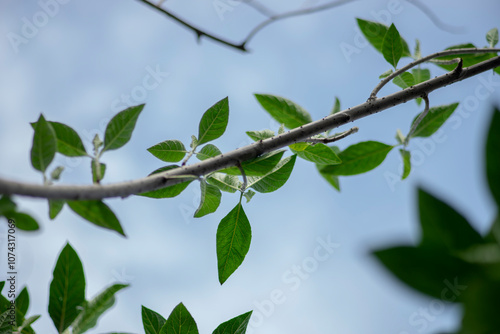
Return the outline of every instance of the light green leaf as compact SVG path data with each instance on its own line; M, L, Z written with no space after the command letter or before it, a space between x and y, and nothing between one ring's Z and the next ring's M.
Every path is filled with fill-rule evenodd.
M208 184L203 180L200 182L201 194L200 204L193 217L198 218L204 216L211 213L215 212L220 204L221 198L221 193L218 187Z
M195 321L189 312L184 305L181 303L174 308L167 320L165 324L160 331L160 334L198 334L197 326Z
M338 97L335 97L335 102L333 107L330 113L330 115L336 114L337 113L341 111L341 106L340 101Z
M296 158L296 155L293 155L282 160L269 172L262 176L249 176L247 179L248 183L246 188L250 188L250 187L259 192L264 193L272 192L278 189L285 184L292 172Z
M415 84L418 84L426 81L430 79L430 71L429 69L425 69L415 68L417 69L412 69L413 79L414 77Z
M274 131L267 129L259 131L247 131L246 134L255 141L263 140L269 138L273 137L275 135Z
M242 162L240 166L244 169L246 176L261 176L267 173L273 169L279 162L281 158L284 153L284 150L276 150L262 155L256 158ZM240 169L236 167L227 168L225 169L219 171L230 175L241 175Z
M241 189L242 183L237 176L220 173L215 173L207 178L207 182L223 191L233 193Z
M242 195L246 198L247 202L248 203L253 197L256 193L250 189L248 190Z
M251 229L250 224L241 204L239 202L221 221L218 227L216 238L219 281L222 285L229 277L242 263L249 249L251 240Z
M492 114L491 123L490 121L485 150L485 163L487 179L490 191L497 205L497 207L500 211L500 161L499 157L500 147L500 111L496 108L494 108Z
M8 195L2 195L0 199L0 216L5 214L5 212L16 211L16 207L17 207L16 203L13 201L11 199Z
M379 76L379 79L383 79L387 77L393 73L393 71L394 70L390 69L389 70L383 73Z
M296 143L289 145L289 148L294 152L303 151L310 146L311 146L311 144L306 142L300 142Z
M278 135L280 135L284 133L285 133L285 125L283 124L281 124L278 130Z
M219 155L223 153L216 147L217 146L210 144L208 144L204 146L196 155L199 160L205 160Z
M59 180L60 176L64 169L64 167L62 166L58 166L51 172L50 176L51 180Z
M421 58L422 58L421 51L421 45L419 40L417 38L416 41L414 54L414 58L417 60Z
M166 162L177 162L183 159L187 152L182 142L178 140L166 140L151 147L147 149L149 152L159 159Z
M96 326L98 320L102 315L105 311L112 307L115 301L115 294L122 289L128 287L128 284L115 284L110 286L103 291L87 303L85 305L83 309L73 323L71 324L72 328L72 334L81 334Z
M104 177L106 169L106 165L103 163L99 163L100 167L99 175L97 175L97 171L95 167L96 167L95 161L93 158L91 161L91 165L92 179L93 183L99 183Z
M31 327L31 323L32 324L42 316L40 315L36 315L25 319L22 324L23 325L19 326L18 331L19 332L22 334L33 334L35 333Z
M392 23L384 37L382 45L382 51L383 55L387 62L388 62L396 68L399 61L403 53L403 49L400 35L394 24Z
M7 219L12 219L16 222L16 226L19 230L30 231L34 231L39 229L39 225L35 219L29 215L28 214L15 211L8 211L10 212L5 212L4 215Z
M401 149L399 150L403 160L403 169L402 180L406 179L409 175L411 171L411 154L410 152L403 149Z
M85 278L82 264L76 252L68 242L61 252L58 259L53 272L53 278L50 286L49 303L48 310L51 318L58 332L61 333L74 321L80 312L80 307L85 303Z
M392 80L393 83L402 88L405 89L411 86L415 85L415 80L414 76L410 73L409 72L405 72L400 75L396 77Z
M95 134L95 135L92 142L93 143L93 147L94 155L98 156L99 152L100 147L104 145L104 143L100 138L98 134Z
M50 123L45 120L43 114L41 114L35 126L34 135L32 144L31 155L31 162L33 167L37 170L44 172L52 161L54 157L57 150L57 141L55 132Z
M252 314L252 311L246 313L231 319L221 324L214 330L212 334L245 334L250 319Z
M444 123L451 115L457 107L459 103L454 103L452 104L439 106L430 108L427 115L425 116L416 128L411 137L428 137L435 133ZM420 114L413 119L412 125L419 116Z
M330 147L325 145L326 144L318 143L317 144L308 146L305 150L301 151L294 151L297 155L303 159L317 164L324 165L332 165L341 163L341 159L337 155Z
M498 42L499 40L499 36L498 29L496 28L492 28L494 29L489 30L486 36L486 39L489 44L490 49L491 48L494 48Z
M56 200L50 199L48 200L49 208L49 218L52 220L56 218L56 217L60 212L63 209L65 202L64 200Z
M198 139L195 137L197 136L191 135L191 139L190 148L194 150L198 145Z
M462 58L463 62L463 67L469 67L476 64L489 59L497 55L494 53L475 53L473 54L463 54L444 56L435 59L440 60L449 60L457 58ZM445 50L448 50L466 48L476 48L475 44L468 43L466 44L461 44L449 47ZM457 64L453 64L449 65L437 64L448 71L450 71L456 68Z
M322 168L326 166L320 165L316 165L318 171L323 178L338 191L340 192L340 185L338 176L334 174L326 172Z
M336 165L328 165L323 167L320 171L329 174L348 176L346 175L354 175L367 172L379 166L384 160L388 153L392 150L393 146L374 141L368 141L362 142L350 146L340 153L339 156L343 163Z
M142 307L142 320L145 332L145 334L159 334L161 329L164 325L166 323L166 319L158 313L143 306Z
M228 123L229 109L228 98L226 97L215 104L206 111L203 116L199 124L198 145L211 141L220 137L224 133Z
M137 119L144 107L144 104L128 108L120 112L111 119L106 128L105 133L104 143L104 147L102 151L110 150L114 150L119 148L126 144L130 139L133 131L135 127Z
M309 113L297 104L289 100L282 97L264 94L255 94L255 96L263 108L277 121L281 124L284 124L289 130L306 124L312 122L312 119Z
M68 206L77 214L88 221L98 226L115 231L124 236L125 235L121 226L117 218L111 209L105 204L99 200L87 200L83 201L67 201Z
M386 34L389 29L386 25L379 23L371 21L363 20L358 18L357 21L359 27L361 31L371 45L374 46L377 51L383 53L383 45L384 39ZM411 57L411 55L407 42L401 37L402 49L402 57Z
M399 144L404 144L405 138L405 137L399 128L398 130L397 128L396 136L395 134L395 139L397 140Z

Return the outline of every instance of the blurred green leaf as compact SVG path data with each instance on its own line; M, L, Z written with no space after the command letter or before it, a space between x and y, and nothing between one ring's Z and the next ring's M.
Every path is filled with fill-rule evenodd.
M324 166L322 165L316 165L318 171L323 178L338 191L340 192L340 186L339 179L337 175L326 172L322 170Z
M494 108L488 132L485 150L486 170L486 174L490 191L497 205L497 208L500 212L500 161L499 157L500 151L500 111L496 108Z
M396 77L392 80L394 84L395 84L403 89L405 89L411 86L415 85L415 80L414 76L410 73L409 72L405 72L400 75Z
M205 160L219 155L222 153L216 146L211 144L207 144L196 154L197 158L201 160Z
M255 96L263 108L277 121L281 124L284 124L289 130L306 124L312 122L312 118L308 112L300 106L293 102L282 97L264 94L255 94Z
M49 208L49 217L51 220L55 219L62 209L63 209L65 202L64 200L56 200L50 199L48 200Z
M143 196L153 198L170 198L178 196L192 181L192 180L187 181L170 186L147 192L138 194L139 196ZM180 168L175 165L170 165L158 169L149 174L150 175L156 174L162 172L177 168Z
M249 176L247 179L248 183L246 188L250 188L250 187L259 192L264 193L272 192L278 189L285 184L290 176L293 169L296 158L296 155L293 155L282 160L269 172L262 176Z
M242 184L239 180L237 176L220 173L215 173L207 178L207 182L212 185L216 186L218 188L222 191L233 193L240 189L241 189Z
M256 158L242 162L241 165L247 176L261 176L266 174L273 170L279 162L284 153L284 150L276 150L262 155ZM241 175L240 169L236 167L232 167L218 171L224 173L231 175Z
M49 122L53 128L55 132L57 140L57 151L62 154L70 157L83 156L87 155L85 148L81 139L75 130L68 126L64 124L56 122Z
M88 221L98 226L115 231L124 236L125 236L124 232L117 218L111 209L105 204L99 200L86 200L82 201L67 201L68 206L77 214Z
M409 175L411 171L411 154L409 151L402 149L399 150L402 157L403 163L403 169L402 180L406 179Z
M5 213L6 212L15 211L17 206L15 202L11 200L11 198L7 195L2 195L0 198L0 215L4 215Z
M325 145L326 144L319 143L307 146L304 150L300 151L294 151L299 157L305 160L318 164L322 165L326 165L341 164L341 159L337 155L330 147Z
M379 79L383 79L387 77L393 73L393 71L394 70L390 69L386 71L379 76Z
M494 48L498 42L499 40L499 36L498 29L496 28L492 28L494 29L489 30L486 36L486 39L488 43L490 48Z
M341 106L340 101L338 97L335 97L335 102L333 107L330 113L330 115L336 114L337 113L341 111Z
M459 334L477 333L494 334L500 332L500 317L498 317L498 311L500 308L500 285L498 281L487 281L483 279L467 286L463 308L462 328Z
M95 161L93 158L91 161L91 165L92 179L93 183L99 183L104 177L106 169L106 165L103 163L101 163L99 162L100 169L100 173L98 178Z
M388 62L396 68L399 61L403 53L403 49L400 35L397 29L393 23L389 28L384 37L382 45L382 51L383 55L387 62Z
M229 109L228 98L226 97L215 104L206 111L202 117L199 124L198 145L211 141L220 137L224 133L228 123Z
M136 124L139 115L144 108L144 104L128 108L120 112L111 119L107 126L105 132L104 145L102 152L109 150L114 150L119 148L123 146L130 140L131 136Z
M30 231L34 231L39 229L39 225L37 221L32 217L28 214L15 211L9 211L4 214L4 216L8 219L12 219L16 222L16 226L19 230Z
M252 314L252 311L246 313L231 319L221 324L214 330L212 334L245 334L250 319Z
M250 189L248 190L242 195L246 198L248 204L249 201L250 203L250 201L256 193Z
M449 60L458 58L462 58L463 62L463 68L468 67L489 59L497 55L494 53L471 53L467 54L463 54L444 56L436 58L436 60ZM449 47L444 50L447 50L466 48L476 48L475 44L467 43L465 44L461 44ZM436 64L445 70L450 71L456 68L457 64L446 65L442 64Z
M428 137L432 135L440 128L456 109L459 103L454 103L452 104L439 106L430 108L427 115L425 116L416 128L411 137ZM420 115L420 113L413 119L412 126Z
M263 130L257 131L246 131L246 134L255 141L263 140L275 136L274 131L267 129Z
M25 286L17 296L15 300L15 304L16 308L20 314L24 317L25 317L29 307L30 300L28 291L26 287Z
M415 81L415 84L418 84L426 81L430 79L430 71L427 69L423 69L417 68L412 70L413 77Z
M159 159L166 162L177 162L183 159L187 152L182 142L178 140L166 140L151 147L147 149L149 152Z
M251 240L251 229L250 224L241 204L239 202L221 221L218 227L216 236L218 269L219 281L222 285L230 276L242 263L249 249Z
M417 60L421 58L422 58L421 51L421 45L419 40L417 38L416 40L414 54L414 58Z
M198 334L197 326L195 321L189 312L184 305L181 303L174 308L167 320L165 324L160 331L160 334Z
M383 46L384 38L386 34L389 29L386 25L379 23L358 18L357 21L359 27L361 31L368 41L375 49L383 54ZM401 37L402 51L402 57L411 57L411 55L407 42Z
M43 114L40 114L39 118L35 126L33 141L31 152L31 162L33 167L38 171L45 172L48 166L52 161L54 157L57 150L57 141L55 132L50 123L45 120Z
M200 204L194 215L195 218L198 218L214 212L216 211L220 204L221 198L221 193L218 187L212 185L207 183L203 179L200 183L201 193Z
M145 332L145 334L159 334L161 329L164 325L166 323L166 319L158 313L143 306L142 307L142 320Z

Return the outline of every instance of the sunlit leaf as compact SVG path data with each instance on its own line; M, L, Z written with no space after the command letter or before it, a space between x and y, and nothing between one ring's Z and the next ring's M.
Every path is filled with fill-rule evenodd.
M387 62L388 62L396 68L399 61L403 53L403 49L400 34L393 23L389 28L384 37L382 45L382 51L383 55Z
M104 146L102 151L110 150L114 150L119 148L126 144L130 139L133 131L135 127L137 119L144 107L144 104L128 108L120 112L111 119L107 126L105 131Z
M321 143L316 143L318 144L308 146L304 150L300 151L294 151L299 157L305 160L318 164L322 165L326 165L341 164L341 159L337 155L330 147L326 145Z
M427 115L425 116L416 128L411 137L428 137L435 133L445 122L451 115L457 107L459 103L454 103L452 104L439 106L430 108ZM412 124L416 121L420 114L418 114L413 120Z
M257 131L246 131L246 134L255 141L263 140L269 138L273 137L275 135L274 131L267 129L263 130Z
M312 122L312 118L308 112L300 106L293 102L282 97L264 94L255 94L255 96L263 108L277 121L281 124L284 124L289 130L306 124Z
M220 204L221 198L221 193L218 187L212 185L207 183L203 179L200 183L201 193L200 204L194 215L195 218L198 218L214 212L216 211Z
M196 154L197 158L201 160L205 160L219 155L222 153L216 146L211 144L207 144Z
M217 187L221 190L228 192L233 193L240 189L242 184L239 180L237 176L220 173L215 173L206 179L208 183Z
M494 29L489 30L486 36L486 39L488 43L490 48L494 48L498 42L499 40L499 36L498 29L496 28L492 28Z
M124 232L116 216L110 208L100 200L85 200L83 201L67 201L68 206L77 214L88 221L98 226L115 231L124 236L125 236Z
M392 80L393 83L404 89L405 89L411 86L415 85L415 80L414 76L410 73L409 72L405 72L400 75L396 77Z
M177 162L183 159L187 152L182 142L178 140L166 140L151 147L147 149L149 152L159 159L166 162Z
M406 179L409 175L411 171L411 154L409 151L402 149L399 150L402 157L403 163L403 169L402 180Z
M262 176L250 176L247 178L248 182L247 187L250 187L259 192L264 193L272 192L278 189L284 185L290 176L294 166L296 158L296 155L293 155L282 160L269 172Z
M165 324L160 331L160 334L198 334L197 326L195 321L189 312L184 305L181 303L174 308L167 320Z
M225 132L228 122L229 113L229 109L228 98L226 97L215 104L206 111L202 117L199 124L199 128L198 141L197 145L200 145L218 138Z
M33 167L37 170L44 172L52 161L54 157L57 150L57 141L54 129L52 127L49 122L47 122L42 114L41 114L37 122L36 122L31 152L31 162Z

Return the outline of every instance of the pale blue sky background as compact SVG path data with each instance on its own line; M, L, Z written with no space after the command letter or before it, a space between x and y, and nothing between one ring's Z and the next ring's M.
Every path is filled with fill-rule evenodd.
M40 233L19 233L18 248L19 288L27 283L31 297L30 315L43 314L34 326L38 333L56 333L47 312L48 290L54 264L60 251L69 240L83 261L87 282L87 299L115 281L129 282L132 286L118 294L116 304L89 334L115 331L143 333L139 307L143 304L167 317L178 302L183 302L197 322L200 333L211 333L220 323L254 308L251 333L378 333L401 334L428 333L456 328L460 309L419 295L398 282L369 255L371 249L418 241L415 190L421 184L457 207L482 232L486 231L495 211L483 175L483 144L492 103L498 102L500 79L488 73L430 94L431 105L474 100L475 90L491 79L493 92L478 105L468 105L433 138L410 143L416 162L408 180L389 182L400 173L400 156L395 149L382 165L368 174L341 179L342 193L338 193L317 175L314 165L299 160L288 183L274 194L257 194L245 208L253 233L251 248L243 264L223 286L218 283L215 247L216 224L236 205L239 195L223 193L223 202L216 213L200 219L191 218L198 201L198 186L194 183L176 199L160 200L137 198L107 200L120 219L128 238L97 228L65 209L54 222L48 219L46 200L17 198L20 209L31 213L43 225ZM136 1L90 1L72 0L60 5L56 14L15 52L7 37L11 33L21 34L22 26L43 10L39 3L4 0L0 5L0 176L38 183L42 179L28 161L33 133L30 125L42 111L47 119L66 123L79 132L89 150L93 134L101 133L122 95L135 92L134 104L147 103L131 140L124 148L103 155L108 168L106 183L138 178L163 165L145 149L166 139L179 139L189 144L190 134L196 134L200 115L215 102L229 95L230 117L227 132L214 143L225 152L250 143L244 131L278 127L252 97L255 92L281 95L301 104L316 120L328 114L337 95L345 108L364 102L381 74L390 67L371 46L363 46L348 60L339 47L357 41L356 17L374 20L388 10L390 1L357 1L329 11L275 23L262 31L249 43L250 53L244 54L204 39L197 45L192 33ZM416 37L422 41L422 54L428 54L458 43L471 42L484 47L486 31L498 25L499 1L432 1L432 10L444 22L465 29L459 34L440 30L423 13L407 1L400 0L398 14L389 16L413 49ZM166 5L184 18L237 42L264 17L245 5L233 2L233 10L219 17L211 0L183 1L170 0ZM408 125L420 109L412 102L355 123L361 131L338 144L343 148L365 139L393 143L396 129L408 130ZM61 180L66 183L89 183L89 160L79 163L57 156L57 163L67 166ZM146 75L155 68L168 73L147 96L137 96ZM339 245L324 262L311 261L320 240L329 240ZM270 1L268 6L277 12L323 1ZM289 273L293 265L313 266L306 279ZM273 310L259 310L278 290L283 294ZM381 94L393 93L397 88L389 85ZM431 66L432 76L444 73ZM427 309L432 317L417 315Z

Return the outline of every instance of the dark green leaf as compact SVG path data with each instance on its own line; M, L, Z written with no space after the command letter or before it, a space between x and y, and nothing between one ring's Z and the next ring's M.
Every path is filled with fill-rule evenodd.
M259 192L264 193L272 192L278 189L285 184L290 176L293 169L296 158L296 155L293 155L282 160L269 172L262 176L249 176L247 179L248 183L247 188L251 187L255 190Z
M148 148L149 152L159 159L166 162L177 162L183 159L187 152L182 142L178 140L167 140Z
M435 133L444 123L451 115L457 107L459 103L453 103L453 104L434 107L430 108L427 115L425 116L416 128L411 137L428 137ZM412 125L416 121L420 114L419 114L413 119Z
M165 325L161 328L160 334L198 334L197 326L195 321L189 312L184 305L180 302L174 309L171 313L166 321Z
M464 250L476 244L480 244L484 241L477 231L473 229L467 220L460 214L447 204L421 189L419 189L418 195L419 205L420 221L422 229L422 239L421 244L436 247L445 248L450 251Z
M400 34L393 23L389 28L384 37L382 45L382 51L383 55L387 62L388 62L396 68L399 61L403 53L403 49Z
M404 89L409 87L415 85L415 80L414 76L410 73L409 72L405 72L400 75L396 77L392 80L394 84L395 84Z
M262 94L255 94L255 96L263 108L277 121L281 124L284 124L289 130L306 124L312 122L312 119L309 113L297 104L287 99L277 96Z
M57 151L62 154L70 157L83 156L87 155L85 148L81 139L75 130L68 126L64 124L56 122L49 122L52 126L55 132L57 140Z
M330 114L331 115L335 114L341 111L341 106L340 101L338 97L335 97L335 102Z
M115 294L122 289L128 287L128 284L115 284L110 286L103 291L98 295L88 302L73 323L71 324L72 328L72 334L80 334L85 332L92 328L96 325L98 320L102 315L105 311L112 307L115 301Z
M246 313L231 319L221 324L216 328L212 334L245 334L250 319L252 314L252 311Z
M242 162L240 166L244 169L246 176L261 176L266 174L273 170L279 162L284 153L284 150L277 150L262 155L256 158ZM236 167L227 168L225 169L219 171L230 175L241 175L240 169Z
M206 111L202 117L199 126L198 143L196 144L200 145L218 138L225 132L228 122L229 113L229 109L228 98L226 97L215 104Z
M247 131L246 134L255 141L263 140L269 138L273 137L275 135L274 131L267 129L259 131Z
M64 200L56 200L50 199L48 200L49 208L49 218L52 220L56 218L56 217L60 212L64 206L65 202Z
M31 153L31 162L33 167L37 170L44 172L52 161L55 155L57 148L57 142L55 132L50 123L46 121L43 115L41 114L37 122L36 122Z
M375 22L364 20L358 18L357 21L359 27L361 31L371 45L375 47L375 49L382 53L383 53L383 46L384 38L386 34L389 29L386 25ZM402 57L411 57L411 55L407 42L401 37L402 49Z
M216 241L219 281L222 285L229 277L242 263L249 249L251 240L251 229L250 224L241 204L239 202L221 221L217 230Z
M207 182L212 185L216 186L218 188L222 191L233 193L241 189L242 184L239 180L237 176L220 173L215 173L207 178Z
M207 144L196 154L197 158L201 160L205 160L219 155L222 153L216 146L211 144Z
M136 124L137 119L144 107L144 104L128 108L120 112L111 119L107 126L105 131L104 146L102 151L110 150L114 150L119 148L123 146L130 140L131 136Z
M493 113L488 132L485 151L486 161L486 174L490 190L499 210L500 210L500 161L499 157L500 149L500 112L496 107L493 112Z
M337 155L330 147L325 145L326 144L318 143L317 144L308 146L302 151L294 151L297 155L303 159L317 164L324 165L332 165L341 163L341 159Z
M499 36L498 29L496 28L492 28L494 29L489 30L486 36L486 39L488 43L490 48L494 48L498 42L499 40Z
M7 219L13 219L15 222L18 229L26 231L34 231L39 229L39 225L35 219L29 215L28 214L15 211L11 211L4 214Z
M406 179L409 175L411 171L411 154L409 151L402 149L399 150L402 157L403 163L403 169L402 180Z
M15 202L11 200L9 196L7 195L2 195L2 197L0 199L0 216L2 216L6 213L5 212L15 211L17 206Z
M195 218L198 218L214 212L216 211L220 204L221 198L221 193L218 187L208 184L203 180L200 183L201 193L200 204L194 215Z
M124 236L125 235L121 226L117 218L111 209L105 204L99 200L87 200L83 201L67 201L68 206L77 214L88 221L96 225L115 231Z
M348 175L354 175L367 172L379 166L384 160L388 153L392 150L393 146L374 141L368 141L362 142L350 146L340 153L339 156L343 163L336 165L329 165L322 168L321 171L328 174L341 175L347 176Z
M338 191L340 192L340 186L339 179L337 175L326 172L323 170L322 170L324 166L320 165L316 165L318 171L323 178Z
M100 163L99 161L100 168L100 172L98 176L97 174L97 171L95 167L96 167L95 161L93 158L91 162L91 167L92 177L93 183L99 183L104 177L106 169L106 165L104 163Z
M177 184L163 188L143 193L137 195L153 198L170 198L175 197L181 193L192 181L192 180ZM156 174L162 172L173 169L178 168L178 166L174 165L170 165L158 169L152 172L150 175Z
M80 312L80 308L85 301L85 278L82 264L77 254L68 242L60 254L53 272L53 278L50 287L49 304L48 309L52 320L58 332L61 333L73 322Z
M25 317L29 307L30 300L28 291L26 287L24 287L19 294L15 300L15 304L18 311L22 316L23 317Z
M145 332L145 334L159 334L161 329L164 325L166 323L166 319L158 313L143 306L142 307L142 320Z

